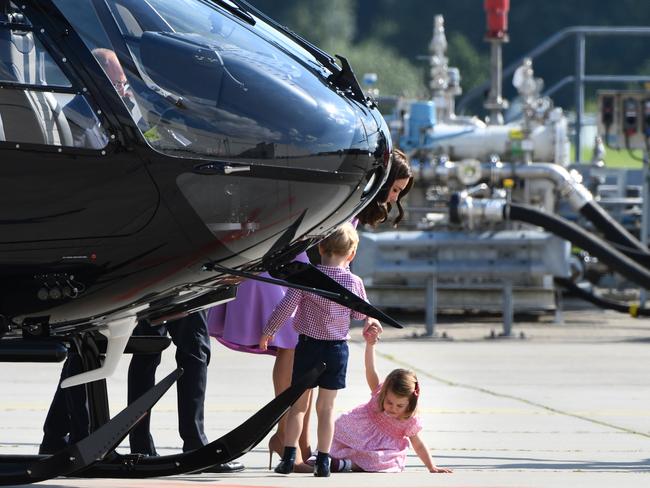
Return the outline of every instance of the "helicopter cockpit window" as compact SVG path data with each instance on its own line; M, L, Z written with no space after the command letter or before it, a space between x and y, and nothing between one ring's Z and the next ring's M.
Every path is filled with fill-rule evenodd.
M0 83L4 84L0 92L0 142L27 143L100 149L106 146L108 138L85 97L69 93L72 85L32 29L29 18L11 1L4 13L0 13Z
M70 87L70 83L37 37L33 33L31 24L25 15L16 11L11 13L0 13L0 81L39 85Z
M349 105L329 88L326 77L329 73L295 43L260 20L250 23L219 7L218 3L205 0L106 0L102 3L90 1L91 9L108 9L111 15L99 15L91 21L101 24L98 28L79 18L82 8L65 6L67 0L53 0L91 50L100 47L111 49L123 57L125 45L132 59L120 59L129 88L129 97L139 109L142 118L137 123L145 139L153 149L171 156L212 159L217 158L239 159L259 164L323 169L322 161L316 162L306 156L327 154L336 156L341 150L355 147L355 142L365 139L364 128ZM120 32L122 39L111 36L109 42L99 46L95 31ZM341 162L339 156L329 158L332 169L337 169Z

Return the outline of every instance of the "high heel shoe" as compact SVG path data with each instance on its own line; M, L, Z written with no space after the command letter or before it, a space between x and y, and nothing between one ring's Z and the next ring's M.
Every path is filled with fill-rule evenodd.
M269 458L269 471L272 466L272 461L273 453L277 453L280 456L282 456L284 445L283 447L283 442L279 435L276 433L270 437L268 442Z
M312 451L311 447L310 445L302 446L303 445L299 446L299 447L303 461L306 463L308 459L310 459L313 455L314 459L316 455L316 451Z

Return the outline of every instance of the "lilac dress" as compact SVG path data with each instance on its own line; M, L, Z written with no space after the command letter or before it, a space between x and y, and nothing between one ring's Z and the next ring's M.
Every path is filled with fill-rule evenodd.
M245 352L275 355L278 348L289 349L294 349L297 342L297 333L293 327L293 316L286 321L270 343L268 351L261 351L258 346L262 331L274 309L284 296L287 288L281 286L252 280L246 280L239 285L237 295L235 299L223 305L216 306L209 310L207 323L210 335L216 338L219 342L232 349ZM303 262L309 262L306 253L301 253L295 260ZM268 277L268 273L264 273L260 276Z
M359 406L338 418L335 423L334 436L330 452L331 456L338 459L349 459L363 470L369 472L400 472L404 470L409 443L408 437L415 435L422 430L421 420L416 416L406 419L398 419L387 415L379 409L378 399L381 388L381 383L373 392L368 403Z

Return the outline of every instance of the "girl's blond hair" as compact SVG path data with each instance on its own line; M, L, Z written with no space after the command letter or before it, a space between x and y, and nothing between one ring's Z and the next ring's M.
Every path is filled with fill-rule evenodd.
M322 254L330 256L334 255L339 256L347 256L353 251L357 249L359 238L357 231L351 223L344 223L331 234L319 243L319 249Z
M380 411L384 411L383 404L388 391L401 398L408 398L408 404L405 413L405 418L410 418L415 414L416 410L420 391L419 384L416 374L411 370L403 369L399 368L392 371L386 378L383 384L378 397L378 404Z

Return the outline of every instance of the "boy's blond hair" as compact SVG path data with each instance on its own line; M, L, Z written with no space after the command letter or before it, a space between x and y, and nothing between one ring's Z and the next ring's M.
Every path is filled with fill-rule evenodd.
M334 255L339 256L347 256L357 248L359 241L359 237L357 231L351 223L344 223L331 234L319 243L319 249L322 254L330 256Z

